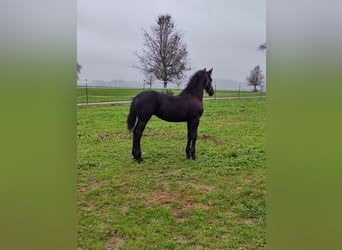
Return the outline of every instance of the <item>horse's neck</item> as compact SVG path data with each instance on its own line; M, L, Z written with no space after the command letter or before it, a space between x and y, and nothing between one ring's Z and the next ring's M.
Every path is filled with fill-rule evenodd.
M201 84L197 84L199 85L196 85L196 87L188 88L188 87L183 90L180 95L182 95L186 94L194 96L200 100L201 102L203 99L203 87L202 89Z
M195 92L191 94L196 97L201 101L203 100L203 89L201 88L199 90L193 91Z

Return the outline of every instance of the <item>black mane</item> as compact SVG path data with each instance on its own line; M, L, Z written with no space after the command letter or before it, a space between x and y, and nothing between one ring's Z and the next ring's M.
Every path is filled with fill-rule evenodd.
M203 89L199 82L200 81L205 79L203 76L203 70L199 70L190 78L189 82L186 87L180 94L180 95L188 93L196 94L197 92L202 94L203 96Z

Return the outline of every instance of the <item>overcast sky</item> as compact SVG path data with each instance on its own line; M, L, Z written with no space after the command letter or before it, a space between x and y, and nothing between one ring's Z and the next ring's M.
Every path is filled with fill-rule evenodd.
M107 80L118 79L143 81L143 74L131 66L138 61L133 52L141 50L143 41L142 28L149 30L156 22L158 15L169 13L175 23L176 29L184 32L184 41L187 45L192 70L187 73L188 77L200 69L213 67L213 78L227 78L243 82L252 69L258 64L261 68L263 73L266 74L266 54L256 50L258 46L266 41L266 0L125 0L121 1L105 0L78 0L78 9L77 60L82 66L79 82L83 82L86 77L88 81L97 80Z

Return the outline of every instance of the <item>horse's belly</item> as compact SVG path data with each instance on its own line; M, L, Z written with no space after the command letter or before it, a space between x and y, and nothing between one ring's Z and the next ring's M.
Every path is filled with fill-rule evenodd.
M187 121L187 117L184 115L182 115L178 113L172 114L174 113L169 113L167 114L159 112L159 113L154 114L159 118L166 121L173 122L183 122Z

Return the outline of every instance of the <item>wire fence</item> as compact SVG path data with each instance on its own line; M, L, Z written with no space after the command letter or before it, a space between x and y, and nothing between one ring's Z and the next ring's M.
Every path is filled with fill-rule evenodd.
M146 90L153 90L161 92L163 91L163 86L161 85L154 84L151 86L147 84L142 84L140 88L127 87L123 86L122 87L104 86L94 86L92 82L85 81L83 82L77 82L77 103L84 103L88 105L89 103L104 102L122 102L129 101L136 95L140 92ZM241 83L234 89L218 89L216 84L214 84L214 88L215 92L214 96L206 99L220 99L232 97L237 99L244 98L249 96L256 97L266 97L266 85L258 86L258 92L253 92L254 87L252 86L246 87L247 84ZM176 95L180 93L185 86L175 86L175 84L168 84L168 89L167 93L171 95Z

